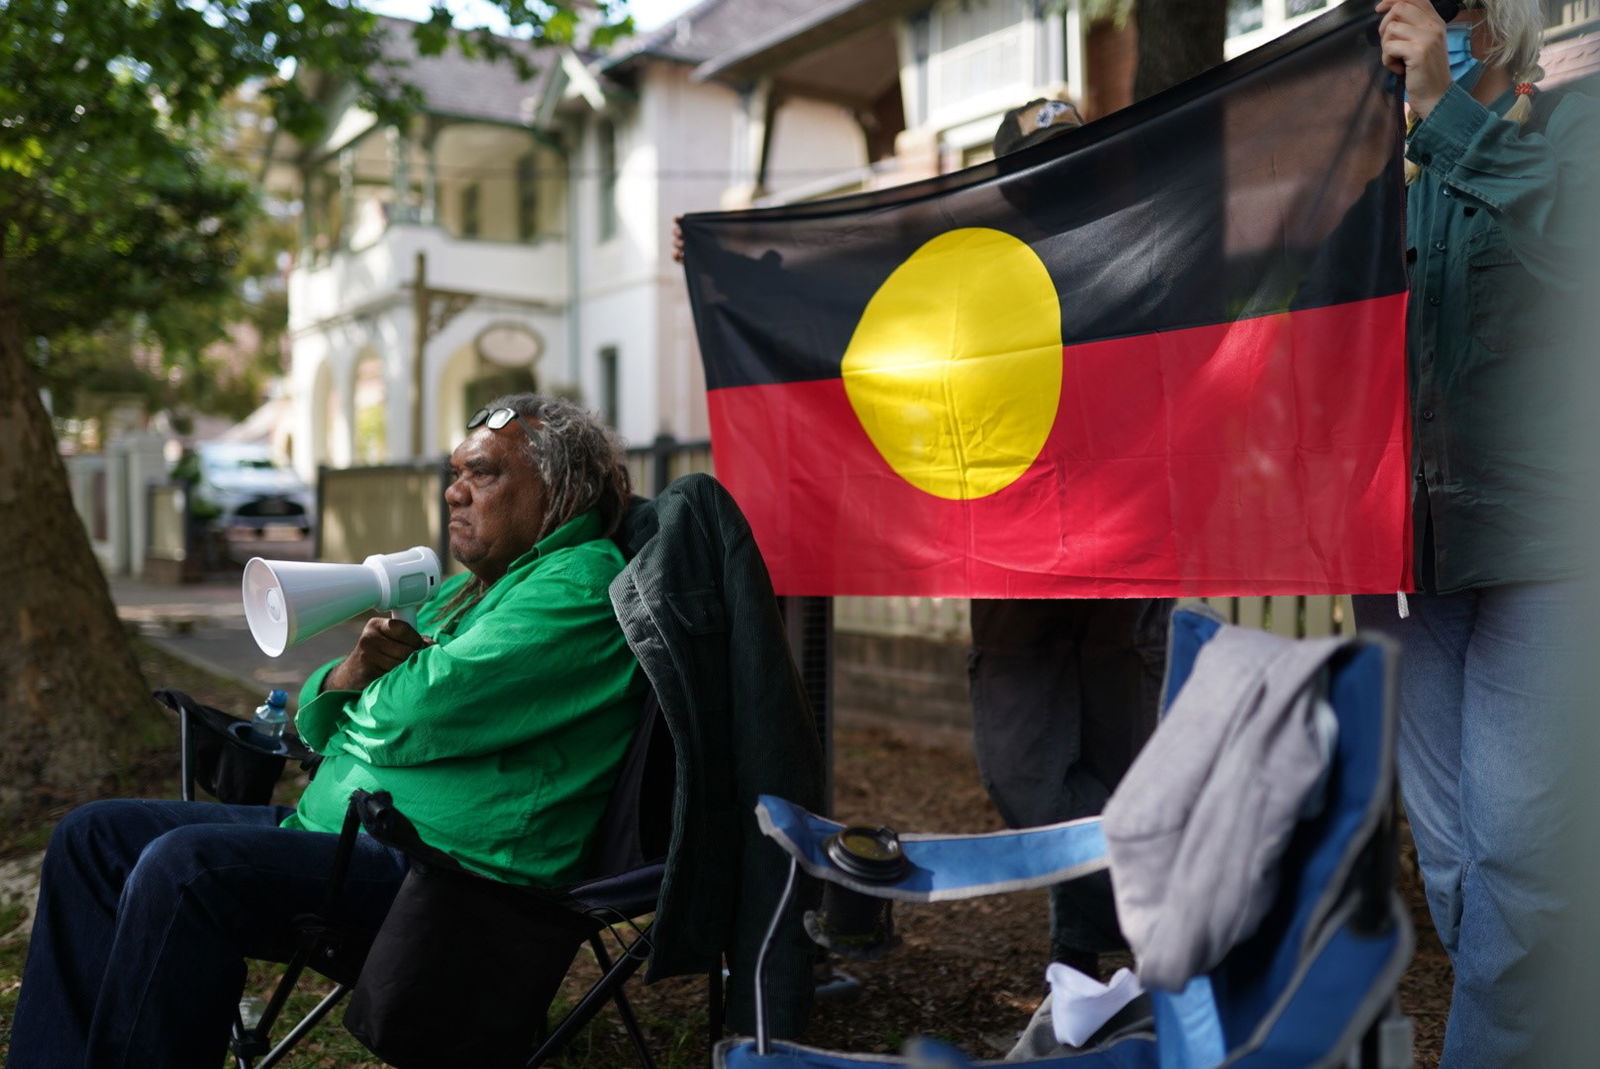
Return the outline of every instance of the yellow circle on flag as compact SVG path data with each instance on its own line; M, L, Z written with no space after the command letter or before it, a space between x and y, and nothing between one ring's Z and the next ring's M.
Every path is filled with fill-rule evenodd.
M1009 486L1034 463L1054 424L1063 379L1059 300L1046 267L1026 242L989 228L961 228L944 233L920 247L894 271L873 296L853 334L841 365L844 388L857 418L883 459L913 486L940 498L959 500L985 497Z

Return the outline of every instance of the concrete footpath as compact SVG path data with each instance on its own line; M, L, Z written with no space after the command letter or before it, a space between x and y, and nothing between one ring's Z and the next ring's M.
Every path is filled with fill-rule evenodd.
M201 582L180 584L152 584L129 579L112 579L109 586L120 618L148 641L199 669L236 682L263 697L275 686L288 691L293 709L300 685L310 671L328 660L348 654L360 630L361 620L348 622L312 638L275 659L264 655L250 636L243 613L240 571L234 564ZM13 903L23 905L27 917L11 932L0 930L0 942L27 937L36 908L40 852L0 860L0 908ZM282 547L273 546L263 555L290 556ZM165 680L149 679L152 688L167 685Z
M111 594L124 624L158 647L195 667L259 692L263 698L270 689L281 688L289 692L292 708L299 688L310 672L329 660L349 654L364 622L361 617L314 636L273 659L261 651L248 631L243 609L240 575L230 570L196 583L156 584L123 578L110 580ZM160 687L163 681L151 679L150 686Z
M199 669L240 684L264 698L271 688L287 690L292 711L301 685L310 672L327 661L348 654L364 622L359 618L318 634L274 659L263 653L251 637L244 616L241 585L242 567L230 562L200 583L158 584L123 578L109 580L120 620L151 643ZM0 907L16 902L24 906L27 918L11 932L0 931L0 941L27 938L36 904L40 851L0 861ZM268 542L261 543L258 553L271 559L306 559L309 544ZM255 545L235 544L232 555L246 560ZM166 680L148 679L152 687L166 686Z

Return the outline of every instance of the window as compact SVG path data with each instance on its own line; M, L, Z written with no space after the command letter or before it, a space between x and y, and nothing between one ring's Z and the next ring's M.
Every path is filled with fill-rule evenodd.
M1261 29L1264 24L1264 5L1262 0L1228 0L1226 16L1226 34L1230 38Z
M991 111L996 103L1015 98L1038 80L1034 62L1037 26L1031 5L1021 0L946 0L933 8L930 20L930 53L928 63L928 121L936 123L972 112Z
M1299 24L1322 13L1331 6L1332 0L1227 0L1226 53L1229 59L1259 46Z
M354 409L354 427L353 440L354 460L359 464L375 464L381 462L387 454L388 431L387 426L387 387L384 364L378 356L369 353L359 361L356 368L353 393ZM263 464L268 468L272 467L271 458L257 455L241 456L221 453L217 459L234 464L247 465Z
M1571 29L1591 19L1600 18L1600 0L1548 0L1546 7L1547 13L1546 24L1553 29Z
M601 242L609 241L616 236L618 220L617 203L617 150L615 125L609 120L602 119L597 126L598 216L598 235Z
M614 429L618 429L620 414L619 385L619 352L616 346L608 346L601 349L598 354L599 370L599 415L604 423Z
M530 242L538 236L538 175L536 154L530 153L519 160L517 174L518 237L522 242Z
M460 234L464 237L472 238L479 236L481 224L480 214L481 204L481 192L478 184L474 183L463 187L460 198Z
M337 248L343 243L346 221L346 208L338 173L328 173L321 176L323 210L322 215L324 241L320 244L325 251Z

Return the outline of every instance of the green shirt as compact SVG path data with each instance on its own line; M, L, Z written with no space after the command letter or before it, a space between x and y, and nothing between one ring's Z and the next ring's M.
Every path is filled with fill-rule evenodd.
M1408 330L1408 367L1411 382L1417 575L1422 589L1445 593L1502 583L1562 578L1574 572L1574 509L1584 490L1583 446L1574 440L1593 406L1576 372L1582 349L1570 325L1575 308L1594 299L1580 284L1593 237L1587 217L1600 196L1593 169L1600 111L1594 98L1574 90L1534 103L1539 120L1525 127L1502 117L1514 98L1509 90L1487 108L1455 84L1411 134L1406 153L1422 170L1408 190L1408 240L1412 274Z
M285 827L337 832L353 789L388 790L425 840L475 871L513 883L556 884L579 878L588 842L602 814L620 762L636 723L642 687L638 665L616 620L607 589L625 561L592 512L562 525L525 554L462 616L441 612L471 578L465 573L448 578L419 614L419 630L435 642L360 691L318 691L335 661L315 672L303 687L296 725L303 740L325 758Z

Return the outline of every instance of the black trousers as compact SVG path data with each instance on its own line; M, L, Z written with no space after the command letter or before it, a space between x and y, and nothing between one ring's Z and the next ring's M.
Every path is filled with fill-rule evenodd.
M1026 827L1097 815L1157 723L1172 599L972 600L972 647L969 659L975 750L984 786L1009 827ZM1057 958L1072 951L1097 953L1125 947L1116 919L1108 875L1101 873L1051 889L1051 951Z

